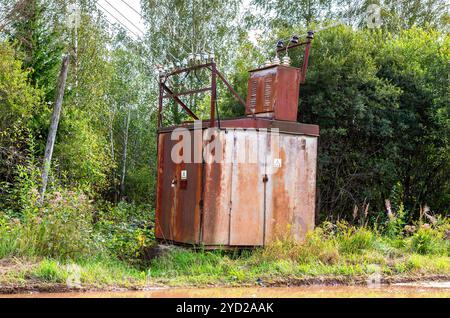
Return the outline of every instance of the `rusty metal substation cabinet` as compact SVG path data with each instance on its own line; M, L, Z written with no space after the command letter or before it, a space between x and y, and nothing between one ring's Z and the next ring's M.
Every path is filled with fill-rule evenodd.
M286 65L272 65L251 71L248 83L248 91L244 118L204 121L200 126L190 122L181 125L158 128L158 163L155 235L160 241L216 248L264 246L277 239L289 236L300 241L308 231L314 230L315 214L317 150L319 126L296 122L300 86L306 74L307 60L302 70ZM178 151L181 139L173 135L181 128L188 134L183 137L191 140L182 151L187 161L173 162L174 149ZM214 142L213 155L220 153L220 158L210 161L207 156L211 150ZM167 96L176 97L174 92L167 89ZM214 137L210 136L212 128L214 126Z

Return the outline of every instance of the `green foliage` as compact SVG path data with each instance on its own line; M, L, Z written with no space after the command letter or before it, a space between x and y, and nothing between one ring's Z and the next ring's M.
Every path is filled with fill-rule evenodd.
M156 198L156 194L154 190L156 187L156 179L153 172L150 167L143 165L136 169L130 169L127 174L127 194L130 201L135 202L139 202L149 204L154 204Z
M114 170L115 166L109 146L108 133L108 101L109 87L112 77L113 68L108 61L110 54L108 50L109 36L107 32L102 26L97 24L94 17L83 13L77 35L78 45L78 54L72 56L70 65L66 91L60 125L58 131L58 142L55 148L54 158L58 163L55 167L65 184L82 189L93 197L97 197L109 188L109 177Z
M303 244L299 244L290 237L281 238L260 251L260 255L254 258L272 262L275 259L286 259L298 262L302 264L306 264L315 262L325 264L334 264L339 261L340 256L338 248L334 240L323 239L326 237L322 228L318 228L314 232L308 233L304 240Z
M113 165L108 151L106 139L95 130L90 124L90 120L85 117L89 114L82 114L75 110L74 113L67 115L61 128L61 141L55 151L55 169L59 170L61 176L65 176L59 179L64 183L72 185L83 190L93 196L105 190L108 186L108 176L111 172Z
M18 212L22 209L27 208L29 190L37 186L39 179L39 173L35 159L36 145L33 123L38 114L45 111L43 104L43 91L33 86L29 81L31 71L22 69L23 63L16 57L14 49L5 42L0 42L0 49L0 209L6 209Z
M450 38L448 34L444 34L431 30L412 29L403 31L400 36L393 38L383 46L378 57L380 66L379 74L401 89L402 93L399 99L400 107L395 113L398 125L394 135L395 139L395 148L398 154L394 162L398 180L402 183L406 208L410 209L426 203L431 206L432 210L444 210L448 205L450 166L450 141L448 137L450 130L450 113L448 105L448 77L449 69L448 60L450 56Z
M5 42L0 42L0 131L2 131L19 120L26 123L26 121L31 119L34 114L42 107L42 102L43 94L41 90L31 85L29 78L30 74L30 70L23 70L23 62L16 58L14 49Z
M34 139L29 129L23 126L20 121L0 133L0 140L5 147L0 152L0 157L3 159L0 164L0 175L3 176L3 181L0 181L0 209L9 210L19 213L21 210L29 208L29 194L31 189L37 188L40 177L40 171L37 167L36 161L33 155L34 151Z
M259 280L271 283L275 282L298 281L313 277L341 279L345 278L367 277L374 273L375 268L379 268L383 276L388 277L400 274L406 277L410 275L438 273L447 274L450 267L450 260L442 249L430 248L422 249L423 254L411 250L410 237L400 236L395 239L405 242L400 244L368 227L354 227L342 221L337 224L327 223L307 235L303 242L297 242L289 237L283 237L263 248L243 253L220 251L189 250L173 247L151 262L149 273L151 279L167 284L183 285L187 283L196 285L216 283L234 284L253 283ZM448 246L442 235L439 239L434 233L434 245ZM433 230L441 234L446 226L441 224Z
M176 276L193 275L201 275L207 272L214 276L224 272L224 264L227 258L225 257L221 257L221 253L216 251L209 252L205 251L198 253L194 251L189 251L182 249L175 249L151 264L150 270L152 276L157 275L172 275Z
M356 253L360 253L366 250L373 248L376 238L373 232L367 228L361 227L360 228L350 227L343 223L339 223L340 228L339 233L336 238L340 249L343 253L349 253L347 254Z
M449 142L450 114L448 104L448 81L446 77L448 66L450 38L445 34L430 30L415 29L405 30L394 35L376 30L354 30L348 27L342 26L325 30L317 34L312 46L307 82L301 88L299 111L299 121L318 124L321 129L321 140L318 151L319 155L318 182L321 219L330 218L334 219L343 218L351 220L351 212L355 206L364 211L364 204L370 203L369 219L384 209L384 200L394 194L391 189L401 188L402 194L398 201L403 202L405 211L409 211L408 219L415 218L419 206L428 203L433 211L446 211L448 203L450 167ZM295 66L300 66L301 56L301 50L291 54ZM284 38L297 31L290 28L279 31L279 37Z
M299 282L303 280L314 279L350 282L367 278L378 268L385 279L408 278L426 275L446 275L450 269L450 259L441 247L446 246L448 252L448 243L441 234L448 230L448 222L440 220L433 228L434 233L425 228L426 233L434 239L424 238L423 232L417 235L428 246L416 252L411 251L410 237L399 237L395 240L404 240L408 243L401 248L394 247L392 239L381 235L369 228L356 228L345 223L337 224L326 223L307 236L303 242L296 242L290 237L283 238L264 248L242 252L221 250L214 251L186 249L178 247L167 247L159 257L153 259L145 271L129 265L129 261L119 261L114 257L104 255L87 259L78 259L75 263L80 274L80 281L84 287L97 287L116 286L141 288L150 284L209 286L215 284L236 285L262 283L285 284L292 281ZM45 259L36 266L28 267L11 277L22 277L47 283L61 283L66 280L73 262L53 259ZM123 206L122 212L116 212L116 218L121 220L129 207ZM0 230L5 225L0 222ZM0 276L0 284L5 279Z
M99 238L111 255L121 260L138 261L144 257L145 250L154 244L154 235L151 211L150 207L145 205L139 206L128 204L124 202L120 202L117 206L102 210L97 216L97 220L95 227L99 234Z
M420 228L409 238L409 246L412 251L419 254L436 254L440 255L449 256L450 249L450 243L448 239L444 239L445 233L438 228L434 228L428 224L424 224L418 227Z
M311 23L333 18L342 21L348 25L361 28L366 28L368 18L373 11L369 10L369 5L377 5L380 10L381 23L380 28L389 32L398 32L405 28L410 28L414 26L427 27L434 27L443 30L449 25L448 3L444 0L413 1L401 2L394 0L300 0L296 1L292 0L252 0L251 3L257 6L257 8L263 10L253 10L249 20L254 24L265 28L269 31L271 27L287 27L294 25L311 27Z
M36 190L32 189L29 194L29 208L22 211L20 218L13 218L7 213L0 213L2 226L0 228L0 251L2 257L11 255L22 256L46 256L61 259L75 259L89 256L101 249L93 239L92 215L94 211L92 206L85 195L70 191L55 192L48 194L45 205L38 208L37 202L38 194Z
M264 249L239 253L175 250L153 262L149 272L156 278L165 278L169 275L205 282L212 278L226 282L249 281L263 275L364 275L370 273L369 264L381 264L386 272L448 272L449 228L446 212L450 201L450 110L448 101L450 45L449 35L441 30L448 22L448 14L443 12L442 0L428 1L429 10L420 2L399 5L394 1L380 1L384 25L378 30L367 30L362 17L370 1L335 0L301 1L251 1L264 12L261 16L246 16L245 22L237 13L243 2L233 0L183 3L179 1L147 1L142 5L148 28L146 39L148 50L126 37L124 32L111 29L92 1L81 1L81 24L76 33L65 25L67 2L57 0L33 0L0 35L0 91L0 256L42 256L58 259L42 263L32 276L45 281L62 282L67 272L60 270L64 260L101 256L108 260L85 264L83 280L91 282L98 276L106 284L131 271L133 279L142 280L142 275L116 259L137 264L154 242L153 226L156 173L156 113L158 93L151 64L160 63L159 59L184 59L188 51L214 49L221 69L242 97L247 93L248 71L273 56L273 41L321 27L314 23L327 18L344 18L349 25L326 29L316 34L312 47L307 81L301 88L298 121L320 125L318 184L318 209L322 220L351 220L353 207L369 215L360 218L366 226L358 228L343 222L326 224L307 236L301 245L287 236ZM62 51L72 55L53 158L48 197L43 206L36 204L41 164L49 126ZM218 88L219 109L224 117L243 115L243 109L223 87ZM431 207L438 221L430 226L413 223L424 203ZM209 97L185 100L199 115L208 116ZM175 104L167 108L168 121L178 122L187 118ZM201 87L207 76L191 73L181 85ZM251 43L246 35L254 26L264 32L257 44ZM384 211L385 199L391 200L394 217L387 220ZM291 54L294 66L301 68L302 54L300 50Z
M37 280L41 280L46 282L59 283L65 283L67 278L67 273L64 269L59 262L52 260L46 259L39 263L36 269L35 268L30 276Z
M395 238L401 236L402 232L403 232L406 221L405 219L407 215L404 209L404 205L400 204L396 214L398 214L391 219L388 219L387 222L385 229L386 235L391 238Z
M427 229L421 228L412 236L411 241L411 247L414 252L421 254L427 254L433 251L434 249L433 243L434 239L433 234L431 229Z

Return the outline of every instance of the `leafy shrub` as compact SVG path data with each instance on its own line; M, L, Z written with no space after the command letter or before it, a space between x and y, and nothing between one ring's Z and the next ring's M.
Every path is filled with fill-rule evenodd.
M38 196L37 191L33 189L30 193L31 201L35 201L31 209L25 210L21 218L9 218L4 214L0 233L5 234L0 237L0 246L3 246L3 252L4 256L8 254L13 255L46 256L61 259L74 259L89 256L98 248L93 242L92 216L94 211L93 207L85 195L71 191L48 193L45 205L38 209L36 201Z
M131 260L129 261L139 260L143 255L145 249L151 246L154 242L153 226L151 209L147 205L137 206L125 202L121 202L115 207L110 206L99 213L95 227L100 235L100 239L105 245L110 254L122 260Z
M10 215L20 216L23 210L31 208L30 203L33 204L33 200L30 200L30 191L38 187L40 176L40 170L33 154L35 151L35 141L31 131L18 121L11 127L0 132L0 209L4 211L8 210Z
M126 194L130 201L143 203L150 204L154 204L155 200L156 200L155 185L156 178L154 177L154 173L146 164L142 167L138 167L134 169L130 169L127 173L127 190Z
M67 277L67 272L63 268L59 262L52 260L44 259L37 267L31 274L32 277L43 281L57 283L62 283L66 281Z
M444 238L442 234L439 230L433 228L427 224L420 226L417 232L412 235L410 239L410 247L412 251L421 254L439 254L448 255L449 243Z
M0 259L6 256L10 255L14 253L17 240L17 232L15 229L14 224L18 219L13 219L6 213L0 211Z
M56 257L69 258L75 258L93 253L92 238L93 229L92 224L92 219L94 208L85 195L69 191L51 193L46 209L41 210L44 214L41 218L36 220L38 225L37 228L30 228L31 232L37 231L36 242L38 243L36 247L40 254Z
M400 203L397 210L396 215L392 219L388 219L386 225L385 229L385 233L388 237L392 238L395 238L401 236L403 230L406 223L405 219L406 219L408 213L405 211L403 203Z

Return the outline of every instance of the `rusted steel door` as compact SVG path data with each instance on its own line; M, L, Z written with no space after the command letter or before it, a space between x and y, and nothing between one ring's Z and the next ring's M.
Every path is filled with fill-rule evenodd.
M230 216L232 195L231 190L232 170L233 166L231 158L234 153L234 130L225 131L223 129L217 137L220 141L220 145L222 149L222 160L218 163L206 163L203 171L204 175L204 205L202 221L202 243L207 246L212 246L216 245L225 246L230 244Z
M266 162L265 157L267 135L254 130L246 131L235 130L234 135L234 154L232 170L231 193L230 236L230 245L253 246L261 246L264 242L264 235L265 213L264 209L265 201L265 184L263 180L265 175L265 166Z
M314 226L315 190L317 139L313 137L281 134L279 139L278 150L273 153L270 151L271 156L267 158L267 170L271 169L266 188L266 218L265 243L271 242L277 239L288 236L300 241L305 236L307 232L313 230ZM271 150L275 145L271 144L270 146Z
M157 238L169 241L173 241L191 244L198 244L200 237L200 210L202 170L202 163L187 162L176 163L172 161L171 152L177 141L171 140L171 133L164 133L159 135L158 172L157 206L156 210L157 216L155 225ZM192 143L192 148L196 144Z

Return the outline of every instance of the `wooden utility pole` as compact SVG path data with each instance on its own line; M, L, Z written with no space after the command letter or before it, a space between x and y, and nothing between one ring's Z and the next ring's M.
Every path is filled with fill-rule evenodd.
M42 171L42 183L40 191L40 203L42 204L44 200L45 193L48 181L48 177L50 169L55 140L58 127L64 94L69 64L69 55L64 55L62 61L62 65L60 73L58 80L56 100L54 110L52 116L51 123L47 140Z

